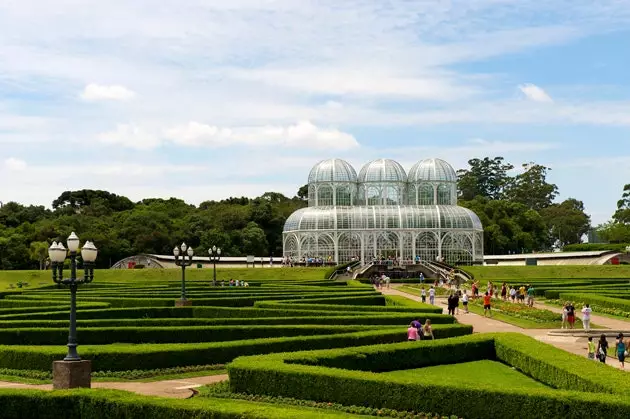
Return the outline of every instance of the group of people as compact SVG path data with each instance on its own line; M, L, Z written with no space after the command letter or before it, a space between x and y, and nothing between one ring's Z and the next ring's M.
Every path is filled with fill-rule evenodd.
M562 310L562 324L561 329L573 329L574 327L576 318L575 313L575 307L572 302L564 302ZM582 316L582 321L583 327L585 331L589 331L592 311L589 304L585 304L581 310Z
M373 275L370 279L371 285L378 289L382 289L385 286L388 290L390 287L391 278L388 276L384 274L379 274L381 275Z
M596 357L601 363L606 363L607 356L609 345L605 334L602 334L596 346L593 341L593 337L588 337L588 352L587 357L594 360ZM619 333L616 339L615 352L621 369L625 369L625 359L628 354L628 347L629 343L625 341L623 333Z
M231 287L249 287L249 283L243 280L236 280L230 279L228 283L228 286ZM221 283L221 287L225 287L226 285L224 280L222 280Z
M504 283L500 287L489 281L487 285L487 289L486 293L491 297L498 298L500 297L503 301L512 301L512 303L517 303L526 304L530 307L534 306L535 288L529 284L518 287ZM474 299L480 298L480 285L478 280L473 282L471 287L472 297Z
M424 325L416 319L410 323L407 333L408 341L428 340L429 339L434 340L430 318L426 320Z

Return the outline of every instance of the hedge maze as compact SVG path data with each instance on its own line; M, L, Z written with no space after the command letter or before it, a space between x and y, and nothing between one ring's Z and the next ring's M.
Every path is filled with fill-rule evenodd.
M429 411L469 418L554 418L558 417L583 418L595 417L630 418L630 381L626 373L582 357L573 355L520 334L504 333L466 336L436 341L409 342L303 352L263 355L238 358L229 365L230 389L232 393L333 402L349 406L364 406L380 409L395 409L402 412ZM497 379L493 381L481 380L472 384L467 380L446 380L441 376L417 378L412 374L396 374L418 368L470 362L488 360L502 363L539 382L540 386L523 385L520 380Z
M92 371L115 371L148 370L203 365L225 364L239 356L314 349L342 348L355 346L398 342L406 340L406 327L412 319L433 321L436 339L472 333L471 327L455 323L452 317L440 314L441 309L403 299L385 297L367 286L326 281L251 281L250 287L210 287L207 282L189 282L187 289L188 297L194 302L192 307L173 307L180 294L179 282L120 283L94 283L80 288L78 295L78 329L79 351L82 358L92 360ZM42 289L3 292L0 301L0 369L50 371L52 361L64 358L68 333L69 299L68 290L52 286Z

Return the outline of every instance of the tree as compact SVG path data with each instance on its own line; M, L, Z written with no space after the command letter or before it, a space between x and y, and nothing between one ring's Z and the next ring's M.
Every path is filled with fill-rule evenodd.
M122 211L132 209L134 205L128 198L100 190L91 190L86 189L75 191L64 191L59 197L53 201L52 206L54 210L69 214L81 211L82 208L91 205L95 199L101 200L105 206L113 211Z
M308 184L306 184L304 185L298 189L297 196L299 199L304 200L308 200Z
M551 237L562 245L569 244L581 243L582 237L590 230L590 217L584 211L584 206L583 202L572 198L570 198L559 204L553 204L541 210L540 213L548 227Z
M523 172L515 177L510 183L505 192L506 198L511 201L520 203L530 208L538 211L551 205L558 193L558 189L556 185L547 182L547 174L552 169L532 162L530 163L522 164Z
M617 204L617 209L612 219L616 222L626 224L630 224L630 184L626 184L624 187L622 197Z
M254 222L251 222L242 230L241 235L243 243L243 250L246 255L261 255L267 250L268 244L265 236L265 232Z
M464 200L471 200L478 196L485 197L491 199L502 199L506 187L510 182L510 177L508 172L514 168L511 164L505 162L503 157L498 157L490 158L486 157L483 159L472 159L468 161L470 168L458 171L458 185L460 198Z
M32 260L38 262L39 266L39 270L45 270L45 262L48 257L48 248L49 246L47 242L31 242L29 250L29 255Z

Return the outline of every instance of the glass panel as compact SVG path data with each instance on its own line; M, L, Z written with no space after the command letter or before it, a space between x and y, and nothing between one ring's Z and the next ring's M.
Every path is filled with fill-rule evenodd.
M418 189L419 189L418 196L419 205L435 205L434 198L434 190L433 185L429 184L421 184Z
M328 185L320 185L318 188L318 206L333 206L333 195L332 187Z

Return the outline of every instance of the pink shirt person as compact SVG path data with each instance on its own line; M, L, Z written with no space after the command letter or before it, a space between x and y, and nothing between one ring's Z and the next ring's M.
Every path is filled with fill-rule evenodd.
M410 325L407 332L409 341L415 341L419 339L419 336L418 331L415 327L411 326Z

